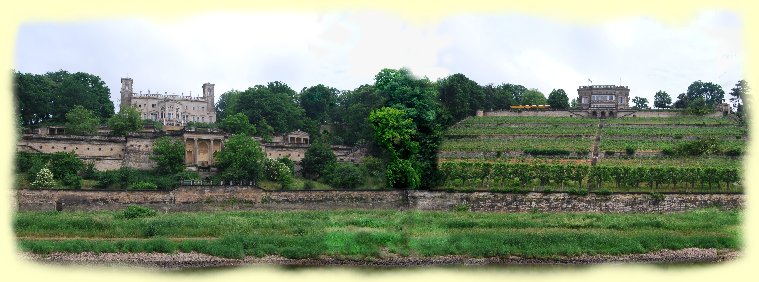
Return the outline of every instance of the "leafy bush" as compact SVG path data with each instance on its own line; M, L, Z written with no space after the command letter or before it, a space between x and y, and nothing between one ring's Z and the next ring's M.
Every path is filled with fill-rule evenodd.
M327 183L336 188L353 189L361 185L364 181L363 175L361 171L356 165L344 163L337 163L328 168L324 176Z
M627 146L625 149L625 153L629 156L631 156L635 154L636 150L636 148L632 146Z
M94 161L89 161L85 163L81 172L81 174L82 178L87 179L96 179L97 177L97 171L95 167Z
M157 211L147 207L136 205L130 205L123 211L121 215L123 218L130 219L140 218L147 217L151 217L157 215Z
M155 183L143 181L131 185L131 188L137 190L156 190L158 187Z
M312 190L316 188L315 184L311 181L310 180L306 180L304 181L303 190Z
M315 180L321 177L331 165L337 161L334 153L328 145L318 141L315 142L307 149L301 162L303 176L309 179Z
M380 177L384 176L386 169L386 164L382 159L374 157L368 156L362 160L362 165L367 175L374 177Z
M588 195L589 191L587 189L577 188L571 188L567 190L567 193L571 195L575 195L584 196Z
M78 189L82 187L82 177L79 176L74 174L68 174L63 177L61 181L63 185L73 188Z
M453 206L452 210L458 212L462 212L469 211L470 209L470 205L467 203L460 203Z
M31 183L32 187L39 188L46 188L53 187L55 184L52 173L48 168L44 167L37 173L35 180Z
M611 195L612 193L612 191L606 188L604 188L595 192L596 195L604 196Z
M285 165L290 169L291 173L294 173L295 171L295 162L287 157L281 157L276 160Z
M569 155L572 153L570 151L562 149L527 149L523 151L525 152L523 153L534 156L564 156Z

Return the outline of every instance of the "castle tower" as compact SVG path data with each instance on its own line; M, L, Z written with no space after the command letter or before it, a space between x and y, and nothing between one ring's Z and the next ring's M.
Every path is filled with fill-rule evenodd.
M121 89L120 94L121 92L120 109L122 109L131 106L131 101L133 90L133 80L130 78L121 78Z
M206 100L207 104L206 108L208 112L215 112L214 97L214 84L209 83L205 83L202 87L203 91L203 96Z

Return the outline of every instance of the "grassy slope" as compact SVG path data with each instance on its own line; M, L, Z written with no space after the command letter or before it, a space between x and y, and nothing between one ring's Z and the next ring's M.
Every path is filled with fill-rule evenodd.
M526 213L423 212L419 211L330 211L171 213L146 218L122 219L119 212L19 212L15 217L14 226L21 248L35 253L92 251L99 252L158 252L195 251L219 256L238 258L248 254L258 256L273 254L296 258L330 255L353 257L379 257L382 249L394 254L424 256L458 254L477 257L513 255L544 258L564 255L641 253L664 249L678 249L690 247L739 249L739 211L700 210L686 213L660 214Z

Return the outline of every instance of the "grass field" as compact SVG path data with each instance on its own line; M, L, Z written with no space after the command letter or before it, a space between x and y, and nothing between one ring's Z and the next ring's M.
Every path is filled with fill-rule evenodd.
M643 253L664 249L703 248L740 248L740 212L709 209L681 213L651 214L541 213L501 213L397 211L307 211L213 212L168 213L128 219L120 212L20 212L15 215L14 227L21 249L35 253L64 252L161 252L192 251L233 258L274 254L292 258L318 257L323 255L355 258L380 257L387 253L409 256L462 255L476 257L506 256L511 255L538 258L587 254L620 254Z

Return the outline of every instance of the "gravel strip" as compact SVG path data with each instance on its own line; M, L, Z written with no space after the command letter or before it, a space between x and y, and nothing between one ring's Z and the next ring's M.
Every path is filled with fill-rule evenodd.
M584 255L573 257L563 257L548 259L525 258L514 256L505 257L475 258L460 256L415 257L403 257L392 254L384 254L382 258L355 259L334 257L324 257L313 259L290 259L278 256L252 257L247 257L243 259L229 259L198 253L107 253L95 254L90 252L80 253L53 253L46 255L23 253L24 257L32 261L44 263L122 266L135 266L151 268L172 269L205 268L251 265L325 266L353 266L396 267L446 265L540 265L573 264L632 263L653 263L657 264L678 263L714 263L733 260L739 256L739 251L726 249L709 249L690 248L678 250L665 250L649 253L612 256L613 255Z

